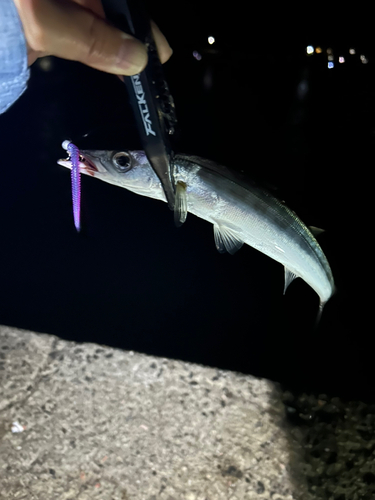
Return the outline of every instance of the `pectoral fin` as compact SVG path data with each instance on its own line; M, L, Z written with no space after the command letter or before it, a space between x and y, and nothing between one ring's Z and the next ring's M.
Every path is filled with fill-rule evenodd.
M185 221L187 217L187 201L186 184L181 182L177 182L176 187L175 198L174 217L175 225L178 227L182 225Z
M285 268L285 276L284 293L283 291L284 295L288 287L293 280L298 277L297 275Z
M233 230L225 226L219 226L216 224L214 224L214 235L215 243L217 250L221 253L225 253L226 251L232 255L241 248L244 242L240 240Z

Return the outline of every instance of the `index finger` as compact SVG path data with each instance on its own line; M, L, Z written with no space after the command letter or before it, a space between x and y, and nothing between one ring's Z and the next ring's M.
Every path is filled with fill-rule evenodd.
M33 51L47 55L51 55L81 62L96 69L115 74L130 75L140 72L145 66L147 62L147 55L145 46L133 37L113 27L105 20L87 8L81 6L80 2L95 9L100 7L97 0L79 0L75 2L71 1L45 0L14 0L19 12L28 44Z

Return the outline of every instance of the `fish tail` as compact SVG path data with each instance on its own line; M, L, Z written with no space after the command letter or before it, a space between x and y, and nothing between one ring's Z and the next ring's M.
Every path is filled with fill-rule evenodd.
M315 328L317 328L320 322L322 315L324 307L327 301L320 301L319 308L315 322Z
M315 328L318 327L319 324L321 319L324 307L328 301L329 300L333 297L332 296L336 295L338 291L337 288L333 282L332 285L332 289L331 294L326 301L325 299L324 301L320 299L319 308L316 319L315 324Z

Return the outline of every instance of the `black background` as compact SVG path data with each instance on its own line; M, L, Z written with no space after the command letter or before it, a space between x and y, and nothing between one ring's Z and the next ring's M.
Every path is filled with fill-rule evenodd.
M181 132L177 150L209 158L271 185L306 224L321 227L327 231L318 239L331 264L338 291L325 308L319 329L313 329L319 301L314 291L301 280L294 281L283 297L283 266L247 246L234 256L217 254L211 225L190 215L183 227L176 229L167 205L82 176L82 234L77 234L73 225L69 172L55 162L65 155L60 143L69 137L80 149L134 149L140 146L123 85L117 78L76 63L52 58L46 66L38 62L33 66L27 92L0 119L1 168L0 193L1 248L0 253L0 323L55 334L66 339L94 342L231 369L273 379L293 387L357 398L373 399L374 332L373 311L373 222L372 211L375 119L374 38L365 10L343 12L332 9L278 10L271 6L257 7L232 3L221 9L216 2L162 1L149 6L151 14L169 40L175 54L164 68L176 105ZM322 54L306 55L307 44L322 47ZM335 68L327 69L327 47L333 50ZM216 44L208 45L208 35L215 36ZM193 50L202 54L199 62L193 56ZM359 55L365 55L369 63L363 65ZM345 56L345 63L339 65L338 56ZM355 47L356 55L349 55L349 47Z

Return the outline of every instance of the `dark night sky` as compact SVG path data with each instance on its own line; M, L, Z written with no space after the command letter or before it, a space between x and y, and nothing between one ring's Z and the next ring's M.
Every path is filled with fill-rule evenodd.
M70 137L81 149L133 149L140 146L121 82L114 77L71 62L54 59L48 72L35 64L26 94L0 119L2 166L0 189L0 217L2 240L0 254L0 323L58 335L63 338L95 342L252 373L309 390L372 399L373 321L369 304L372 293L370 274L372 259L368 247L372 227L368 207L373 191L371 179L373 165L375 120L375 42L364 25L359 36L351 14L339 17L326 10L325 15L261 10L257 7L250 17L234 5L223 11L213 2L161 2L152 6L152 15L170 41L175 53L164 69L175 101L182 133L176 149L212 159L276 187L277 193L306 223L327 229L319 240L332 266L338 292L326 307L319 329L313 329L319 298L302 280L296 280L283 297L283 269L279 264L246 246L235 256L217 254L211 225L190 215L183 227L176 229L166 205L86 177L82 179L82 234L76 234L72 218L69 172L55 163L64 155L60 142ZM307 57L305 47L309 43L322 46L323 54ZM333 47L336 68L328 71L326 47ZM207 45L208 34L216 37L214 46ZM195 49L203 56L200 62L191 55ZM360 53L368 56L369 64L361 64ZM338 64L338 55L345 55L346 64ZM356 46L357 54L349 56L349 47Z

